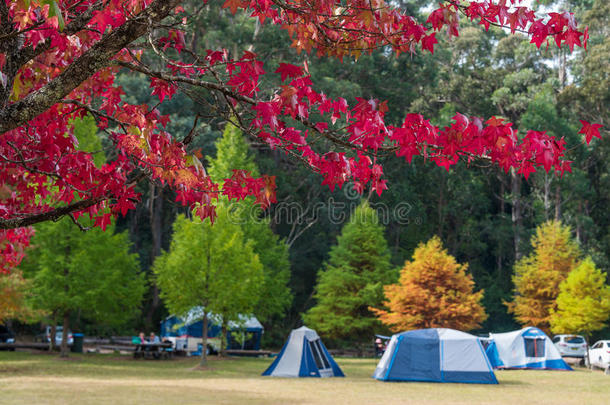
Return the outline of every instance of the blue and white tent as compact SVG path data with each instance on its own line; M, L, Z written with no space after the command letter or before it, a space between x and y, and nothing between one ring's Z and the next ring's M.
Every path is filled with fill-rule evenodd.
M544 332L537 328L533 327L527 327L520 330L504 333L489 334L492 340L486 350L488 356L494 368L538 369L567 370L573 370L563 359L549 337Z
M264 328L257 318L251 315L244 315L240 314L238 322L230 321L228 324L227 349L233 349L260 350L260 343ZM170 338L174 337L187 338L201 338L203 331L203 307L197 305L181 317L174 315L168 316L165 320L161 322L161 329L160 336ZM222 317L218 315L208 312L208 338L216 338L220 336L221 330Z
M317 333L313 330L303 326L303 327L293 330L285 344L275 360L262 375L265 376L288 377L344 377L343 373L323 344Z
M479 339L473 335L452 329L437 328L414 330L393 335L384 354L380 360L373 375L376 379L386 381L418 381L452 383L467 383L498 384L496 378Z

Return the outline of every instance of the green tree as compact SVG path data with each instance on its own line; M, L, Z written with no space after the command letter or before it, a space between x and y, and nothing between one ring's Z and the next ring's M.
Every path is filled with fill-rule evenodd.
M580 249L576 242L572 240L570 228L562 225L560 221L549 221L536 228L536 234L531 241L533 252L516 263L513 279L515 287L515 294L514 301L508 304L510 310L521 324L536 326L549 333L550 325L551 311L555 310L560 284L578 264L581 253Z
M367 342L374 330L380 328L381 324L369 308L381 306L384 296L382 287L395 281L396 273L390 263L390 253L384 235L384 227L380 224L376 211L371 208L364 200L354 211L338 238L337 243L330 251L330 258L318 275L318 281L314 296L318 302L302 317L306 323L328 337L353 342Z
M95 119L89 114L81 118L73 121L74 127L74 132L79 144L78 149L85 152L90 153L94 156L94 163L97 167L101 167L106 161L106 157L103 148L101 139L98 136L98 128Z
M159 257L153 266L157 284L161 290L160 294L170 312L182 316L195 306L203 306L202 353L200 366L205 366L207 362L206 350L207 346L208 313L212 312L222 317L222 337L221 342L223 351L226 340L226 328L229 321L239 321L238 315L252 313L259 295L263 277L262 268L258 255L254 253L252 241L246 239L239 225L232 222L227 207L219 204L217 219L212 227L208 219L203 222L197 217L192 220L180 215L173 224L173 235L170 249Z
M54 223L42 223L36 227L36 233L32 241L33 248L29 253L23 270L32 281L32 298L34 307L47 311L53 330L60 319L63 323L63 331L70 330L70 316L78 312L83 318L102 324L110 328L118 328L133 318L141 303L145 287L144 276L140 274L137 254L129 253L130 245L126 233L114 233L114 227L110 226L104 231L96 228L84 233L79 230L67 219ZM61 357L68 355L67 333L62 333ZM55 336L51 338L54 345Z
M610 315L610 286L606 284L606 274L596 267L592 259L587 256L568 276L560 285L560 291L556 301L557 309L551 311L550 324L553 333L580 333L590 338L592 332L603 329Z
M269 219L263 217L262 211L252 204L252 197L244 201L230 203L230 215L234 222L240 225L246 239L251 241L254 251L258 256L263 268L263 283L255 306L254 313L269 329L273 329L272 320L283 314L292 301L292 294L287 285L290 277L290 266L288 246L271 230ZM231 176L233 169L247 170L254 176L258 176L259 172L242 132L232 124L228 123L225 128L223 135L216 143L217 150L215 158L209 158L209 174L216 181L220 181Z

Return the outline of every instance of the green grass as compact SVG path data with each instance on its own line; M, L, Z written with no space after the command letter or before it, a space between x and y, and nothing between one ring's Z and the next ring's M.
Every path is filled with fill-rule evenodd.
M0 404L212 404L390 404L571 404L599 404L610 403L610 376L582 369L571 372L535 371L496 371L500 385L409 383L383 383L370 378L376 364L375 359L336 359L348 377L324 379L289 379L261 377L261 372L270 364L270 359L234 358L223 360L212 359L207 370L195 370L198 360L189 358L166 361L134 360L130 356L107 355L74 355L65 361L52 354L32 354L21 352L0 352Z

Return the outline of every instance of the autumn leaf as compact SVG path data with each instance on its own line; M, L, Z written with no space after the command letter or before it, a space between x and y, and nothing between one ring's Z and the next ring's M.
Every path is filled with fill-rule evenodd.
M588 146L593 137L602 138L598 130L603 127L603 125L594 123L592 124L588 122L583 120L578 120L582 123L582 127L578 133L585 135L585 140Z

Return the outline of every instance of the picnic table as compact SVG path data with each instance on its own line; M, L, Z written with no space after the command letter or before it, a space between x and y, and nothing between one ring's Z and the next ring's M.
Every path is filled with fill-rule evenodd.
M141 343L135 344L134 358L141 358L168 359L172 356L173 350L173 344L170 342L163 342L159 343Z

